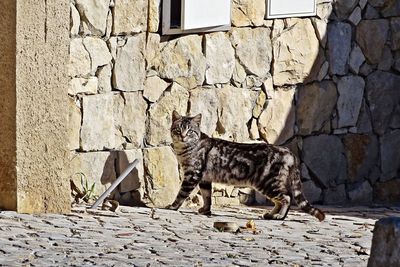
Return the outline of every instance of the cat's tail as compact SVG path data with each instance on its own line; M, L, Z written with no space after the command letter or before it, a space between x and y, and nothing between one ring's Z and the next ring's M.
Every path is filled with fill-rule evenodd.
M323 221L325 219L325 215L324 212L319 209L312 206L305 197L302 191L302 185L300 177L300 173L298 168L296 168L292 171L294 172L294 177L292 177L292 195L297 204L303 211L312 215L316 217L319 221Z

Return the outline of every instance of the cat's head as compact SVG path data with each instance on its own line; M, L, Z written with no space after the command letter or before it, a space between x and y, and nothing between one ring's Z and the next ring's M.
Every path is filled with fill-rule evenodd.
M201 122L202 115L200 114L193 117L183 116L179 115L177 111L173 111L172 117L171 136L174 143L194 144L198 142L201 136L200 126Z

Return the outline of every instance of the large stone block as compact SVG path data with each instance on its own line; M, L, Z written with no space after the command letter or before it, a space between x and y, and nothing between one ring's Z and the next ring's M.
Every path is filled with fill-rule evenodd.
M200 128L202 132L212 136L216 129L218 120L218 108L220 104L217 95L217 89L213 88L204 88L200 87L190 91L190 110L189 112L192 117L200 113L202 114L202 120Z
M396 205L400 204L400 179L394 179L387 181L383 182L379 182L374 185L374 190L373 194L374 202L382 204Z
M302 160L308 167L310 172L314 174L314 177L318 179L320 183L327 188L346 182L346 174L347 170L346 165L345 150L339 137L328 135L320 135L308 137L303 140Z
M400 241L400 217L389 217L381 219L375 223L375 226L373 232L373 236L371 250L371 254L368 263L368 267L394 266L400 266L400 251L399 247Z
M181 182L178 169L178 162L171 148L169 147L160 147L156 148L143 149L144 162L146 190L145 199L150 205L154 205L156 207L164 207L172 203L175 199L180 188Z
M184 88L175 82L171 87L170 91L166 91L159 101L151 106L149 110L149 117L150 119L148 128L147 141L150 145L168 144L172 142L170 134L170 129L172 121L172 113L175 109L180 115L186 115L188 102L189 98L189 92Z
M330 120L334 110L337 100L337 92L335 84L330 81L324 81L320 83L315 83L301 87L298 92L297 117L298 133L304 135L314 132L319 131L327 125L330 126Z
M388 21L383 19L378 19L376 20L364 20L359 23L357 27L356 34L356 38L357 42L361 48L369 63L373 64L377 64L381 59L383 49L388 37L389 25Z
M95 77L90 77L88 78L72 78L70 81L68 90L68 94L73 96L79 94L96 94L98 89L98 79Z
M166 82L157 76L151 76L146 79L144 85L144 89L143 94L144 98L145 98L151 102L157 102L158 100L166 89L168 88L170 84Z
M143 90L143 84L146 76L145 63L145 59L143 53L145 46L145 34L141 34L126 38L126 43L119 44L114 48L116 52L115 61L113 72L113 88L123 91L136 91Z
M264 21L265 11L266 4L264 0L233 0L232 13L232 25L237 27L252 26L262 26Z
M139 162L130 174L123 180L119 186L119 192L124 193L132 191L140 191L142 194L145 186L144 179L143 152L139 149L131 150L118 151L116 155L116 174L117 176L121 175L126 168L135 160L138 158Z
M366 80L366 94L369 104L370 112L371 110L372 123L374 131L380 135L383 135L387 129L393 117L397 115L400 110L396 110L396 106L400 105L400 90L398 90L398 86L400 83L400 76L388 72L376 71L369 75Z
M161 51L155 59L155 65L161 77L173 80L186 88L194 88L203 84L206 68L206 59L203 54L202 43L203 39L202 36L194 35L188 35L169 42L163 47Z
M102 194L116 178L115 167L115 162L116 154L113 152L92 152L88 153L72 153L70 157L69 169L70 173L70 179L72 179L76 185L82 189L81 183L81 179L85 184L87 180L87 182L90 187L94 182L95 184L94 193L98 195Z
M333 188L328 188L324 193L324 204L331 205L339 205L344 204L348 202L347 199L345 187L345 185L343 184Z
M368 181L364 181L364 182L353 185L353 188L350 188L348 192L350 202L353 204L356 204L361 205L359 204L366 205L371 204L371 203L373 199L373 190L369 182Z
M146 111L148 106L146 101L143 98L141 92L131 92L119 94L114 96L113 100L114 106L114 121L116 130L116 134L126 147L126 145L136 147L141 147L144 141L146 130Z
M106 65L110 63L112 59L112 57L106 43L101 39L99 38L89 37L87 37L83 39L83 43L86 49L89 53L89 54L91 61L91 73L93 76L96 72L98 67L100 67Z
M368 178L373 171L374 170L379 168L377 164L379 160L379 143L375 135L370 135L350 134L352 135L347 135L343 138L343 142L345 147L346 154L348 165L347 163L348 168L347 172L348 176L348 181L352 183L363 180Z
M284 88L278 88L274 93L272 99L267 101L267 106L261 114L258 121L259 130L261 137L270 143L279 145L284 143L290 138L294 135L295 116L294 97L295 93L295 89L293 88L288 89Z
M358 45L354 45L350 55L349 64L350 70L355 73L358 74L361 66L365 61L365 57L362 51Z
M217 136L222 138L239 142L249 141L249 132L247 124L248 124L252 117L252 113L258 93L254 91L229 86L225 86L217 91L217 97L219 101L218 116Z
M226 33L219 32L215 33L209 34L205 36L205 52L207 65L206 76L206 80L207 84L225 83L229 82L232 76L235 65L235 52L228 38L225 34Z
M88 75L91 71L91 60L88 52L83 44L83 39L79 38L75 38L71 40L70 45L70 54L69 52L70 57L68 65L69 69L69 76L73 77L78 76L84 76Z
M287 84L295 84L315 80L319 70L323 62L319 54L320 50L319 41L315 34L313 26L309 19L286 19L287 24L286 29L282 30L274 39L273 46L274 55L273 72L273 76L274 84L279 86Z
M340 79L337 85L339 96L337 104L338 116L338 128L355 126L357 122L363 98L365 84L364 79L358 76L345 76Z
M388 180L392 178L396 178L400 177L400 130L395 130L382 136L381 141L380 153L381 155L381 163L382 175L380 181L384 181Z
M100 94L102 95L82 96L82 109L83 115L81 131L81 149L84 151L91 151L107 149L113 149L115 145L114 127L113 108L113 96L110 94Z
M347 72L347 64L349 56L351 49L352 29L350 24L342 22L333 22L328 25L328 48L330 67L330 73L332 74L345 75Z
M266 77L270 70L270 65L272 61L272 48L270 34L270 30L266 28L234 28L231 32L230 38L233 46L236 50L236 56L241 64L243 65L247 73L256 75L262 78Z
M347 19L350 14L351 14L353 10L356 6L358 4L359 0L335 0L334 5L334 9L337 16L341 19Z
M145 0L114 0L115 5L113 11L114 18L113 25L113 35L117 35L133 33L137 33L141 32L146 31L147 22L148 6L149 1Z
M76 6L79 12L82 21L83 31L86 34L92 34L102 36L104 35L106 31L107 21L107 17L109 12L110 0L76 0Z

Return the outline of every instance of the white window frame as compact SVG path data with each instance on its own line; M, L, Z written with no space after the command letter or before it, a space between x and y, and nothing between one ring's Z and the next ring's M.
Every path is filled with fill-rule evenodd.
M190 33L208 32L221 31L226 31L230 30L231 26L231 15L229 19L229 24L207 27L185 30L183 29L184 25L184 15L185 17L184 10L185 0L181 0L181 28L171 28L171 0L163 0L162 9L162 34L165 35L183 34ZM232 5L230 0L230 15L231 11ZM203 1L201 0L195 0L198 1ZM219 1L215 0L213 1Z
M277 11L273 10L274 2L275 4L283 1L279 0L266 0L266 6L267 6L266 10L266 14L265 18L267 19L284 18L299 17L303 17L316 16L316 7L317 1L315 0L309 0L313 5L313 10L310 10L306 12L292 12L294 11L282 12L278 13ZM294 6L295 5L298 4L297 0L290 0Z

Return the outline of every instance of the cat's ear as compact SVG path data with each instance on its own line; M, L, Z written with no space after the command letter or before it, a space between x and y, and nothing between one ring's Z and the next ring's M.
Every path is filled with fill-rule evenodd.
M182 117L175 109L172 114L172 120L173 122L180 119Z
M192 118L192 121L198 124L199 126L201 124L202 114L201 113L197 115Z

